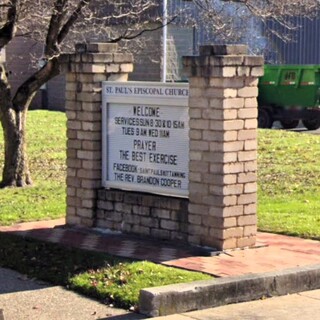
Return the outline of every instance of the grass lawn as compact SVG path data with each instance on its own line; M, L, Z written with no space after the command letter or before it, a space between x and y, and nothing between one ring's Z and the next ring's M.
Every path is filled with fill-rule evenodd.
M9 188L5 189L0 189L0 225L8 225L16 222L40 220L63 217L66 209L65 200L65 178L66 130L66 117L64 113L60 112L36 111L30 111L28 115L27 124L27 147L34 186L22 189ZM4 152L2 129L0 126L0 166L2 169Z
M320 136L303 133L293 132L289 132L282 130L259 130L259 145L258 162L259 166L258 175L258 184L259 188L258 195L259 204L258 209L259 230L281 233L309 238L320 239Z

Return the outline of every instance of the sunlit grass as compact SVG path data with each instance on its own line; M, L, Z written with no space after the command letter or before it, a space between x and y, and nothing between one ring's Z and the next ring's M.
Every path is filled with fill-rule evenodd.
M30 163L30 167L34 183L33 186L25 188L12 188L0 189L0 225L7 225L18 222L49 219L61 217L65 216L66 207L65 202L65 181L66 127L66 117L64 113L59 112L37 111L30 111L28 115L27 126L27 147ZM3 165L4 150L2 130L0 127L0 165L1 169Z
M260 230L283 233L320 239L320 221L319 217L320 205L320 136L303 133L293 132L289 132L282 130L259 130L259 137L258 167L259 203L258 210L259 226Z
M86 272L72 278L71 280L71 287L83 293L96 297L101 300L111 299L111 302L121 307L126 308L135 307L138 303L139 293L141 289L146 288L162 286L177 283L185 283L200 280L208 280L213 278L211 276L203 274L174 268L166 267L145 261L139 261L141 262L119 263L113 266L107 266L103 268Z

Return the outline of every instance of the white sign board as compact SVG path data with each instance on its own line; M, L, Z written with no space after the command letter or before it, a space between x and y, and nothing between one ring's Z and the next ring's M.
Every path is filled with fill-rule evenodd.
M103 146L102 150L103 154L103 185L107 188L114 188L184 197L188 196L189 171L188 167L189 157L189 137L188 96L189 92L187 84L176 84L141 82L104 82L102 87L103 93Z

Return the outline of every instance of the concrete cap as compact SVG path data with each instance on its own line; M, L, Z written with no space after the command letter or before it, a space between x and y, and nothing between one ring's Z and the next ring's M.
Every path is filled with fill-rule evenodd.
M86 53L84 52L93 53L112 53L117 51L118 49L118 44L116 43L79 43L75 44L75 51L78 53Z
M248 46L244 45L205 45L200 47L199 51L200 55L200 56L205 55L205 56L212 55L247 55L248 53Z

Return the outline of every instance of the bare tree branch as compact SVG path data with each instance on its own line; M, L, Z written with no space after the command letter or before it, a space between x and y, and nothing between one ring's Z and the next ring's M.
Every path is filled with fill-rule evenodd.
M68 20L64 25L61 30L58 36L58 43L61 44L63 40L64 40L79 17L82 13L84 7L88 6L91 0L81 0L78 5L76 9L73 11Z
M116 38L110 40L111 43L116 43L121 41L122 40L132 40L144 34L144 33L156 31L163 28L163 27L172 23L177 17L175 17L177 16L173 17L165 24L161 24L154 27L146 27L139 31L134 29L127 29L126 32L125 32Z
M11 1L1 7L7 9L6 21L4 25L0 28L0 49L7 45L13 38L16 30L15 26L17 17L17 11L18 1L20 0L11 0Z

